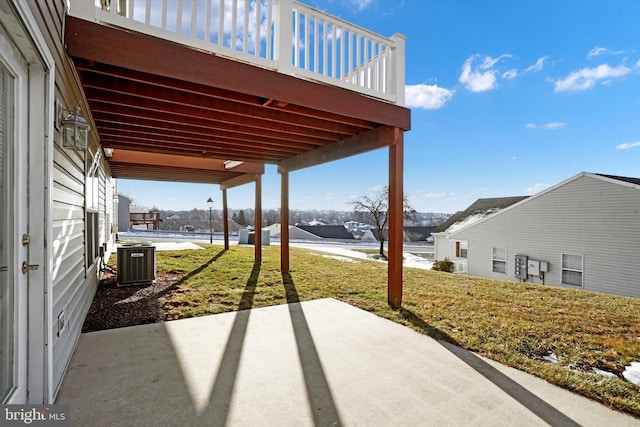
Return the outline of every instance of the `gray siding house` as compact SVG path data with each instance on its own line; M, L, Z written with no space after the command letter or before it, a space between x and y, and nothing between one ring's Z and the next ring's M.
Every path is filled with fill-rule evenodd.
M489 198L482 198L477 200L465 210L457 212L446 221L434 229L431 233L434 238L434 259L440 261L448 259L454 262L455 273L467 273L467 244L466 240L462 240L452 237L452 233L465 227L467 227L514 204L524 199L529 196L517 196L513 197Z
M530 282L640 298L640 179L590 173L583 172L546 190L519 202L474 224L451 233L450 238L468 242L468 274L497 279L525 280ZM520 279L516 277L516 256L525 262Z
M108 255L115 247L112 226L116 221L116 186L97 135L87 102L72 64L64 49L63 30L66 1L9 0L0 2L0 327L0 403L48 403L54 401L97 286L100 255ZM80 149L64 147L62 119L67 117L76 106L90 126L88 146Z
M390 177L402 175L403 133L411 128L410 110L404 107L405 36L382 37L291 0L269 1L269 21L255 20L270 34L248 52L247 45L255 25L248 26L249 16L261 16L261 7L249 8L246 2L233 2L234 13L243 24L244 49L225 45L229 37L227 13L220 14L216 24L201 21L202 8L193 2L110 0L0 0L0 404L51 404L56 398L99 282L101 259L114 251L118 217L116 178L145 179L220 184L225 212L227 188L255 183L256 222L260 224L263 164L277 164L282 180L281 205L288 219L289 172L385 147L389 148ZM339 76L303 68L293 58L305 50L293 37L292 17L296 12L333 25L333 30L375 39L378 52L353 63L354 47L340 52L353 69ZM400 307L402 296L401 222L393 231L389 267L389 303ZM161 27L139 18L168 8L178 11L172 24L165 19ZM289 246L281 245L281 271L289 272ZM403 194L401 178L391 184L391 194ZM217 37L198 38L205 28L221 31ZM394 218L401 218L402 202L390 207ZM219 7L220 1L197 1L208 8ZM261 246L256 243L255 260L261 261ZM181 22L191 22L188 36ZM365 84L362 76L377 74ZM298 53L292 56L293 40Z

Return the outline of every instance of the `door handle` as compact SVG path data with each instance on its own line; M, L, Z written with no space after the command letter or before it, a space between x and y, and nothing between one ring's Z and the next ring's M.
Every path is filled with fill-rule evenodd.
M22 273L25 274L30 270L33 271L35 271L39 269L39 265L36 264L30 265L25 261L22 265Z

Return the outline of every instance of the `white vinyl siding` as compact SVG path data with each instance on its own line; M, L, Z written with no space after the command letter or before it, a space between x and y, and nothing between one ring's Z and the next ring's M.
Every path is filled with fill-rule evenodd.
M493 217L453 234L451 239L468 240L469 244L468 266L470 275L504 279L506 275L492 271L493 247L508 247L506 278L515 280L513 275L515 254L527 255L531 259L549 262L549 270L544 276L544 284L576 288L575 285L562 285L562 254L579 254L583 255L582 286L584 290L628 296L640 297L640 263L638 259L638 243L640 239L640 187L587 174L581 174L553 188L516 204ZM534 277L533 282L542 284L542 279Z
M506 248L502 248L492 247L492 272L506 274L507 252Z
M567 285L582 287L583 283L583 259L582 255L562 254L561 259L562 270L561 279L562 277L561 283Z

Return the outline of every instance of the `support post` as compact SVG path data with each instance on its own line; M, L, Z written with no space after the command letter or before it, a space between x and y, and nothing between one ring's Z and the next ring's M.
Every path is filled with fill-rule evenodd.
M277 64L279 72L286 74L293 74L294 68L291 57L293 32L293 24L292 20L293 14L293 0L276 0L276 11L275 22L279 24L275 26L274 43L274 58Z
M223 210L223 220L224 242L224 249L229 251L229 220L228 215L227 194L227 190L223 188L222 192Z
M289 172L281 172L281 207L280 216L281 230L280 234L281 246L281 273L285 274L289 273L289 259L290 261L289 252Z
M394 309L399 309L402 303L403 281L402 261L403 257L403 222L404 218L403 193L403 133L399 128L395 128L395 134L394 143L389 146L389 201L388 272L388 303Z
M255 190L255 239L254 238L255 246L255 263L261 263L262 259L262 202L261 204L262 196L262 192L261 175L256 175L255 180L256 187Z
M405 105L405 79L406 43L407 37L401 34L397 33L390 38L395 42L395 47L393 51L393 56L392 63L393 69L391 73L392 81L390 85L393 89L395 93L395 100L397 105Z

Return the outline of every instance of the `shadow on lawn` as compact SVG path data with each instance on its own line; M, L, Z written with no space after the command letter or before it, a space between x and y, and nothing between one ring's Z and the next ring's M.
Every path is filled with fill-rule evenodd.
M564 427L579 427L580 425L551 405L494 367L472 352L460 347L452 337L443 331L429 324L410 310L401 307L399 312L402 317L416 327L435 339L442 346L492 383L551 426Z

